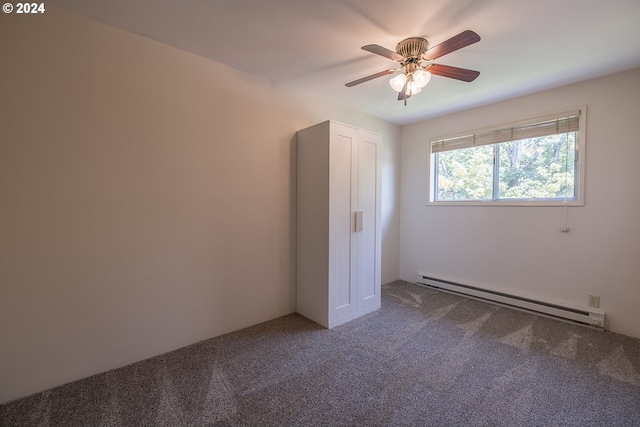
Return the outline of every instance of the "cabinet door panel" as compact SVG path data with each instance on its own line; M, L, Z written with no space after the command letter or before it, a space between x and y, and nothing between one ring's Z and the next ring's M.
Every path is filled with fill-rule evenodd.
M359 145L359 195L358 202L359 210L363 211L363 229L358 235L358 292L360 303L360 309L379 303L377 280L377 256L376 251L378 246L376 241L377 237L376 229L378 225L377 211L376 206L378 174L378 144L363 138Z
M352 147L357 135L351 127L344 129L338 129L331 139L331 153L330 176L332 197L330 201L331 265L330 304L330 319L336 319L350 314L357 309L357 304L352 283L355 272L352 267L352 241L351 237L354 225L352 198L352 186L353 166Z

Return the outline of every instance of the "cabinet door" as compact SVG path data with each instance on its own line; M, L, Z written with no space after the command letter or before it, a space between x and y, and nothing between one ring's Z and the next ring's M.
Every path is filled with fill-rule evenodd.
M378 208L380 193L379 184L380 180L378 164L381 136L364 131L360 131L358 161L358 208L362 213L362 231L357 233L357 265L358 272L357 281L359 304L358 310L366 309L380 303L380 248L379 217L380 213Z
M355 224L355 208L357 204L357 177L355 173L357 166L358 130L351 127L332 123L330 142L330 195L329 199L330 221L330 240L329 261L330 265L329 288L329 314L330 322L343 317L350 315L358 310L357 285L356 287L357 273L355 262L357 246L352 238Z

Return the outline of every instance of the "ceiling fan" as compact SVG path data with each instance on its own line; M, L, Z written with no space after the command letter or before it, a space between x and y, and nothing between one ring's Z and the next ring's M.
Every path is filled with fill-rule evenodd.
M376 78L395 73L397 71L404 69L403 73L389 80L392 88L398 92L398 100L404 100L405 106L407 99L416 94L429 82L432 74L468 82L475 80L481 74L477 71L434 63L433 61L442 56L472 44L480 41L480 36L471 30L467 30L429 49L429 42L424 37L413 37L403 40L397 44L395 52L376 44L365 45L362 49L372 53L377 54L401 64L399 68L389 69L346 83L346 87L352 87Z

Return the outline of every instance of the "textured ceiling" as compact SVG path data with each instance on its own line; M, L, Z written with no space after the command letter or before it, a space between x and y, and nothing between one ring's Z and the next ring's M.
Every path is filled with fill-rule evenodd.
M640 67L640 0L288 0L49 0L50 3L94 19L156 40L264 78L285 89L316 95L398 124L407 123L592 78ZM397 101L386 76L346 89L345 83L395 66L395 62L359 49L365 44L378 44L393 50L398 41L411 36L425 36L433 46L467 29L471 29L483 37L480 42L440 58L437 63L478 70L482 73L474 82L468 83L435 76L424 90L410 99L407 106Z

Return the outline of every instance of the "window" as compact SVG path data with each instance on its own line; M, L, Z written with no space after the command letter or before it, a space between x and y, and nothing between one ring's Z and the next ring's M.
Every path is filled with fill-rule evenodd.
M504 126L499 126L479 131L431 139L431 204L462 204L549 205L560 204L583 205L583 191L584 161L578 153L584 153L586 107Z

